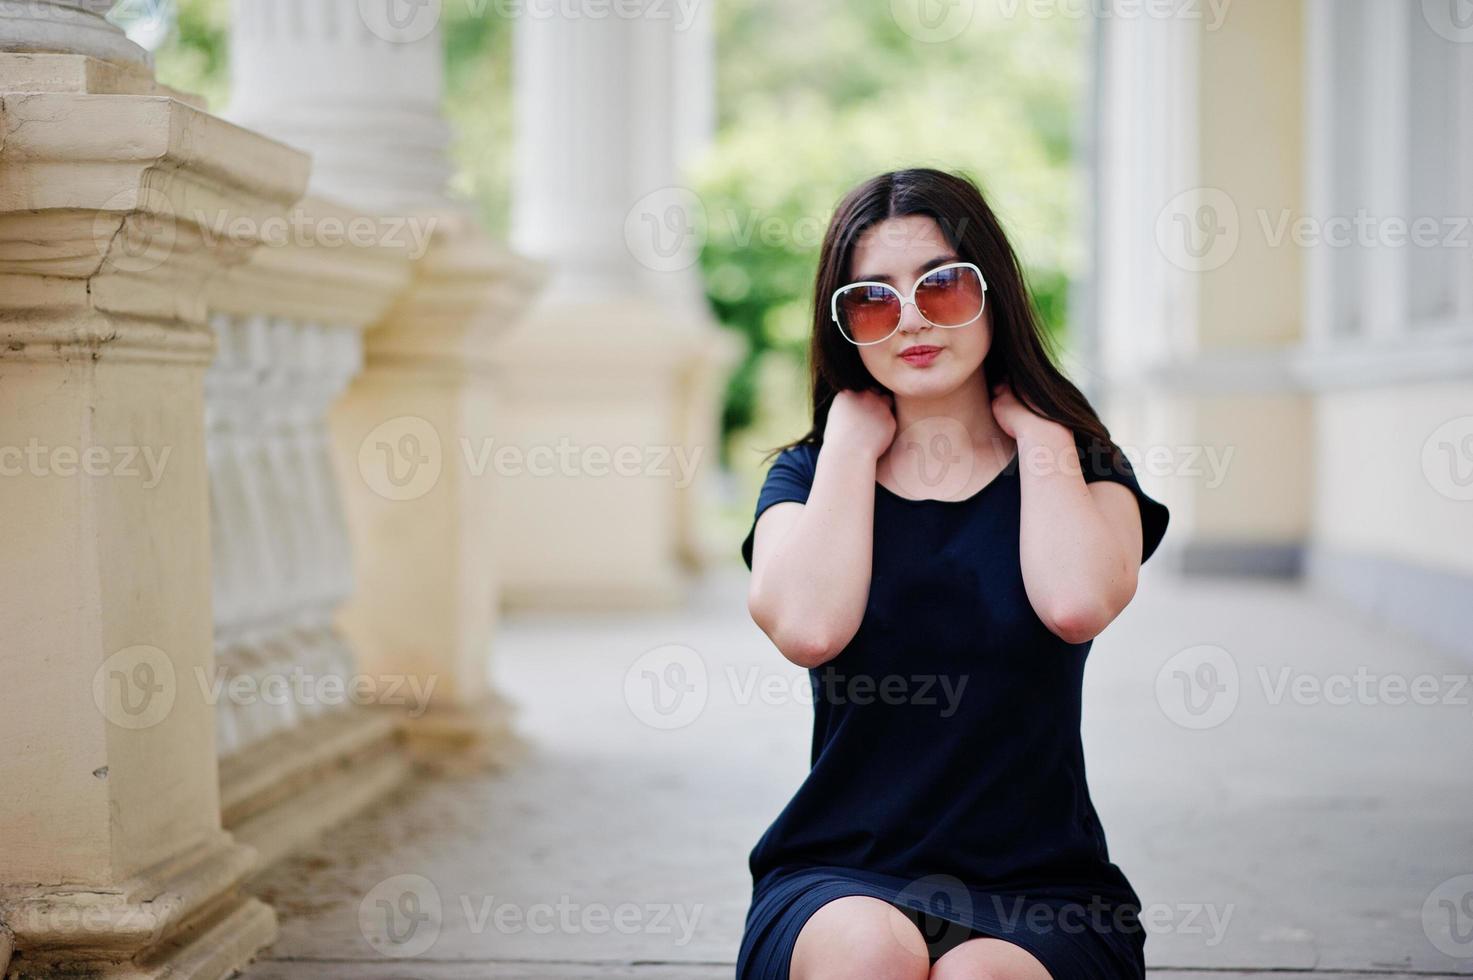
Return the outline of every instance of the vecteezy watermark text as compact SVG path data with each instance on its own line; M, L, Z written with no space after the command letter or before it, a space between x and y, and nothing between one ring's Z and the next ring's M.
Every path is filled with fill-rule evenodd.
M628 443L612 446L596 443L578 445L565 435L556 442L527 445L500 443L491 438L474 439L463 436L457 439L460 460L469 476L477 478L490 474L510 478L640 478L670 480L676 489L685 489L694 482L705 446L667 445ZM399 416L377 425L360 443L358 457L360 474L372 491L389 500L413 500L428 494L438 482L444 468L446 452L436 425L418 416Z
M395 674L390 675L311 673L297 665L287 670L260 674L234 673L223 668L208 672L202 668L195 668L196 679L206 703L213 705L227 703L240 706L261 703L277 706L289 704L301 706L386 705L404 707L409 718L420 718L428 709L439 675L432 674L424 678L417 675Z
M364 938L379 954L400 959L424 955L435 945L449 917L457 911L465 931L477 937L492 929L504 935L527 933L535 935L637 935L666 936L678 948L691 943L705 906L663 902L626 902L615 904L578 901L564 894L545 901L522 901L500 900L494 895L460 894L457 900L448 900L431 880L419 874L399 874L380 882L365 894L359 905L359 927Z
M1036 20L1057 16L1077 20L1141 19L1202 21L1206 31L1216 31L1224 24L1233 0L998 0L998 10L1004 18L1015 19L1021 12Z
M141 479L143 489L153 489L161 482L172 448L128 445L79 447L66 445L53 446L43 444L33 436L24 446L0 446L0 477L16 477L25 475L41 477L52 476L66 478L78 476Z

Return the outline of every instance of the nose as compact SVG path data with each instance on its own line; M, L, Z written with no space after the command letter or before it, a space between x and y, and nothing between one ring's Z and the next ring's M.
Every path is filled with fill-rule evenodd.
M913 333L930 326L929 322L922 317L915 303L911 300L902 302L902 310L898 330L905 333Z

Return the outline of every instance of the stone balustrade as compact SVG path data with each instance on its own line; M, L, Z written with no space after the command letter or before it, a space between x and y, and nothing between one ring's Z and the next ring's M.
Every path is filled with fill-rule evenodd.
M0 508L6 515L6 547L0 551L0 670L12 695L0 717L0 827L0 918L7 975L224 977L277 934L274 910L242 891L261 856L223 829L214 707L198 681L213 671L209 493L204 380L215 350L206 296L262 243L259 230L288 211L307 189L308 155L226 123L153 83L145 57L98 16L101 4L5 4L0 24L0 442L30 457L0 480ZM208 215L242 231L228 238L213 235Z
M23 699L1 717L0 974L84 973L96 977L226 977L276 936L275 912L243 888L264 867L400 784L416 762L434 769L503 764L516 755L510 706L491 685L486 664L504 592L566 604L661 603L679 595L680 567L703 560L692 496L659 477L616 483L570 472L539 485L465 467L466 446L636 440L651 448L713 450L719 371L735 351L695 310L695 281L640 274L617 286L618 304L585 307L569 294L528 322L557 262L581 240L577 213L560 212L555 249L535 261L488 237L449 195L439 31L395 42L368 30L371 1L235 0L236 103L224 119L154 79L151 58L105 19L105 0L33 0L0 9L0 452L36 450L43 463L0 478L8 541L0 560L0 671ZM441 448L438 478L414 494L399 493L379 451L404 425L426 427ZM158 470L91 469L98 455ZM552 160L560 143L545 132L532 145ZM576 154L608 159L622 149L575 146ZM598 254L618 246L599 223ZM537 200L556 200L556 188L540 181ZM600 215L620 204L618 191L601 199ZM407 689L423 704L382 696Z
M351 703L339 692L351 691L357 661L333 622L338 608L352 593L351 551L331 454L326 411L362 367L360 328L253 315L216 314L211 319L218 341L217 356L206 379L207 445L210 463L216 660L219 682L225 691L242 676L244 692L276 692L270 696L220 700L217 713L219 751L223 759L304 721ZM284 696L294 689L310 696Z

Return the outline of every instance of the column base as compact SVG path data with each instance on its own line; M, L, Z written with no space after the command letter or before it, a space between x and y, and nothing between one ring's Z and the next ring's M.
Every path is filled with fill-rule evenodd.
M407 720L404 727L407 744L417 767L430 774L456 776L501 771L513 766L523 754L526 746L513 729L512 720L516 712L515 703L494 691L474 704L433 707L421 717Z
M259 852L258 873L331 827L358 813L396 788L410 773L409 761L399 742L398 728L402 720L397 710L360 706L327 714L270 737L220 762L222 823L239 840Z
M1184 575L1294 579L1302 575L1305 547L1302 542L1286 541L1193 538L1183 543L1177 549L1179 568Z
M31 889L7 889L0 901L0 914L13 935L14 954L5 954L6 940L0 940L0 962L10 957L4 976L10 980L76 975L105 980L221 980L245 965L277 936L277 916L267 904L239 894L238 887L256 865L257 854L223 834L113 888L73 884Z
M717 464L716 421L713 350L730 360L732 348L716 326L686 322L648 297L633 295L593 306L544 297L494 351L499 381L499 439L506 463L491 459L499 508L497 571L503 604L518 609L667 609L680 601L682 577L697 554L691 529L700 524L703 475Z
M680 608L687 597L689 585L687 576L671 569L667 574L643 576L639 579L619 582L600 579L565 579L555 582L524 581L503 583L501 592L502 610L518 612L611 612L635 609L651 611Z

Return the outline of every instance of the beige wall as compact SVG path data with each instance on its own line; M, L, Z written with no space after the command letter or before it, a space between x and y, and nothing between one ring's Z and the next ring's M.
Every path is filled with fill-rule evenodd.
M1226 191L1236 205L1240 239L1232 259L1219 269L1203 272L1199 284L1198 342L1203 347L1248 348L1295 343L1302 338L1302 260L1298 250L1286 244L1272 245L1260 222L1260 213L1274 218L1285 209L1300 211L1303 206L1302 6L1292 0L1240 0L1232 5L1218 30L1199 31L1199 184Z
M1431 462L1424 468L1423 447L1444 422L1473 414L1473 381L1450 381L1327 391L1318 396L1315 414L1316 476L1314 542L1334 549L1399 560L1464 574L1473 574L1473 501L1456 499L1441 491L1448 486L1448 467ZM1445 460L1439 452L1432 459Z

